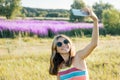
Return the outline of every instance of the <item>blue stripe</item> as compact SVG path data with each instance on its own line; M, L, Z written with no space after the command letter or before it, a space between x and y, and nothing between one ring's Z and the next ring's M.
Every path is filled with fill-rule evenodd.
M74 77L78 76L82 76L86 74L86 71L77 71L73 72L60 76L60 80L62 80Z

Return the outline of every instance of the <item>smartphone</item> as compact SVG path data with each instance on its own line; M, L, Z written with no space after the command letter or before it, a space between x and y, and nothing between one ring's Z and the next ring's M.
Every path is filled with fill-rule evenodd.
M89 13L81 9L71 9L72 12L74 16L85 16L83 17L88 16L89 16Z

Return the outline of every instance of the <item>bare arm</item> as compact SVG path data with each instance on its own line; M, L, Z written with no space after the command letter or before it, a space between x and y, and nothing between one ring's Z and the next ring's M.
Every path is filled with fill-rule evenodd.
M58 74L57 76L57 80L60 80L60 78Z
M92 39L90 43L83 49L78 51L76 55L77 56L81 59L83 59L87 57L93 50L97 45L98 43L99 32L98 23L98 18L97 17L92 10L88 11L90 12L90 18L92 18L93 22L94 20L93 25L94 25L92 33Z

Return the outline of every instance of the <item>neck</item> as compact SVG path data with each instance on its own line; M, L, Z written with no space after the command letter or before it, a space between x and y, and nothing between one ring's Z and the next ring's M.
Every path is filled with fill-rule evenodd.
M61 54L61 55L65 62L66 63L69 58L69 53L65 53L67 54Z

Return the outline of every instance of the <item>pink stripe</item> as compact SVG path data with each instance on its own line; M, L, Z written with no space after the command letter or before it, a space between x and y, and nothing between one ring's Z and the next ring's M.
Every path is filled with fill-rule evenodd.
M68 73L76 71L80 71L80 70L76 68L72 68L64 71L59 72L59 75L63 75Z
M69 80L86 80L86 76L80 76L76 77L68 79Z

